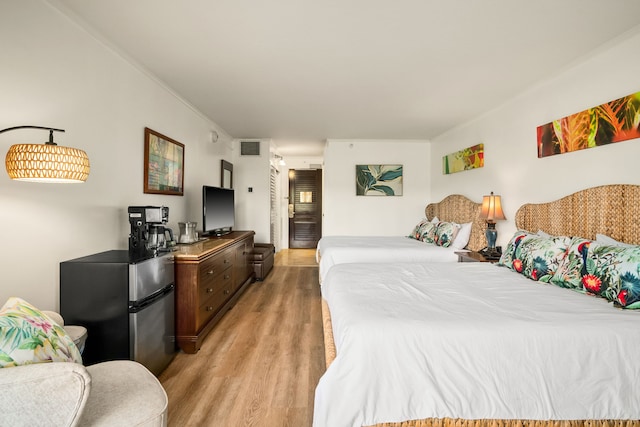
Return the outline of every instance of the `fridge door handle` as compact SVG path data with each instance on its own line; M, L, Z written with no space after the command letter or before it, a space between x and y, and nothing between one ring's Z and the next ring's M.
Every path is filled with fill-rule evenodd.
M175 286L172 282L172 284L168 285L154 293L140 300L136 301L129 301L129 313L136 313L142 310L168 294L174 291Z

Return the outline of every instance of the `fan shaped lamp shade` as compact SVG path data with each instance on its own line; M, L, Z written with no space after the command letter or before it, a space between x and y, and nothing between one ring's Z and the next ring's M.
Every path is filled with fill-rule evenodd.
M10 178L16 180L57 183L80 183L87 180L90 170L89 158L84 150L74 148L59 146L53 141L53 131L64 132L64 130L37 126L19 126L0 130L0 133L23 128L38 129L44 129L49 131L49 141L43 144L15 144L10 147L5 159L6 170Z
M495 253L496 249L497 232L495 228L495 220L505 220L506 218L504 215L501 204L501 197L491 192L490 195L484 195L481 210L481 217L486 220L487 224L486 236L488 244L489 253Z

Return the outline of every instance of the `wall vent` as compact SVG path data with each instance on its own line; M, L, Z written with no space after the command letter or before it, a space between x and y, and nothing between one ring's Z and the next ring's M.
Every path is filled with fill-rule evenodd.
M260 155L260 141L241 141L241 155Z

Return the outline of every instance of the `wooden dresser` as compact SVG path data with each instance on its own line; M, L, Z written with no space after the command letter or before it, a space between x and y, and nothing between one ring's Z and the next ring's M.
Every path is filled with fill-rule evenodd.
M245 289L254 279L254 271L249 259L254 243L254 231L235 231L221 237L216 237L190 245L179 245L175 254L176 302L176 337L178 345L185 353L197 353L205 337L220 319L235 303Z

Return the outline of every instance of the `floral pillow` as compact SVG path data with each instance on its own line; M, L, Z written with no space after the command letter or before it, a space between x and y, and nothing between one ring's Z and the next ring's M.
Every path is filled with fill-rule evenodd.
M4 306L0 310L0 367L10 367L27 364L47 362L69 362L82 363L82 359L79 351L73 341L66 333L62 327L57 324L39 310L20 298L13 297L8 299Z
M454 240L460 229L460 225L456 223L448 222L439 222L435 230L434 243L439 246L446 247L450 246Z
M514 250L512 262L512 268L516 271L531 279L547 283L552 279L565 257L568 249L571 243L571 238L563 236L549 237L534 235L520 241L518 246Z
M431 225L431 222L425 218L426 219L423 219L415 226L413 230L407 237L417 240L422 240L422 236L425 228Z
M607 245L582 239L575 239L570 252L576 254L571 263L567 262L563 272L564 276L556 279L561 282L555 284L562 285L569 282L573 285L575 290L605 298L618 306L629 309L640 309L640 246L623 247L616 245Z
M582 271L587 255L588 249L592 241L584 238L574 237L571 242L567 250L565 258L557 270L550 282L558 286L575 290L581 292L585 292L582 283Z
M526 231L518 230L514 234L504 250L499 261L498 261L497 265L504 266L510 269L514 269L513 265L513 261L515 253L522 241L529 238L533 237L535 235Z

